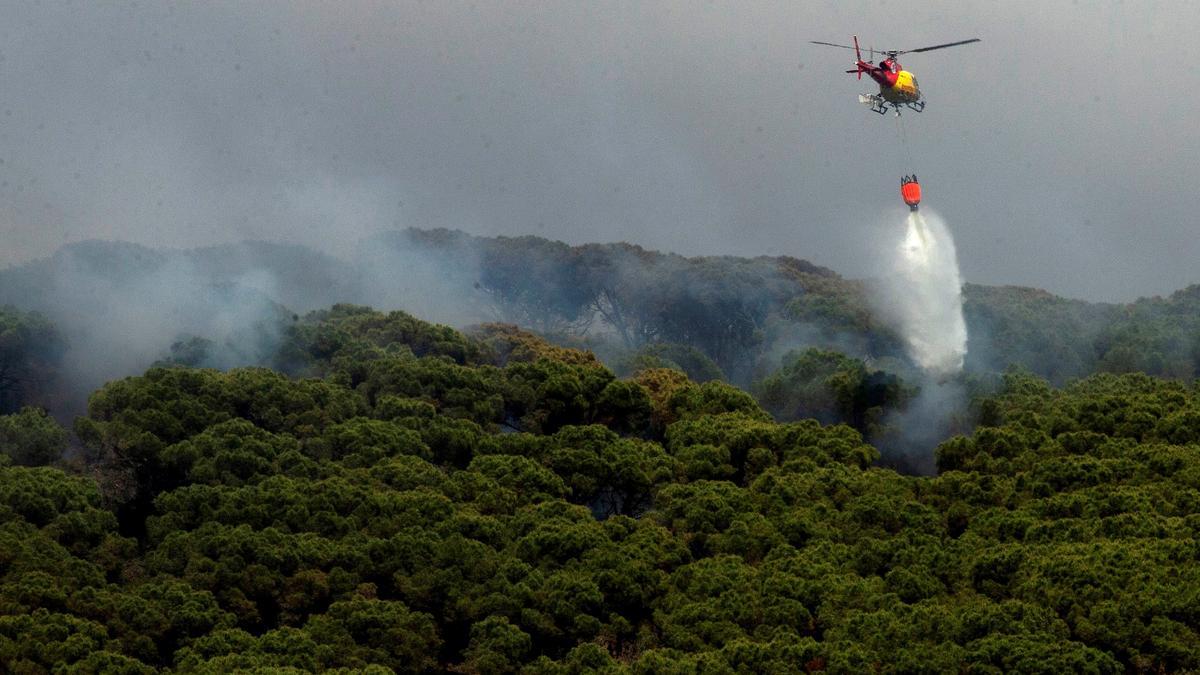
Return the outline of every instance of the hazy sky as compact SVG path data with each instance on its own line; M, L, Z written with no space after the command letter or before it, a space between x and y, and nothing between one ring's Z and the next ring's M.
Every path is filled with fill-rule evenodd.
M399 227L453 227L480 234L535 234L573 242L622 240L686 254L792 254L856 277L881 272L874 243L903 225L898 178L914 170L924 183L925 205L942 215L955 235L964 278L969 282L1039 286L1067 296L1112 300L1166 293L1200 280L1197 214L1200 210L1200 55L1195 48L1200 2L1107 2L541 2L19 2L0 2L0 265L47 255L63 243L90 238L126 239L154 246L189 246L248 239L290 240L344 255L363 235ZM977 36L983 43L903 58L929 102L925 113L880 118L856 103L868 86L843 73L852 53L808 44L808 39L848 43L855 32L866 45L904 49Z

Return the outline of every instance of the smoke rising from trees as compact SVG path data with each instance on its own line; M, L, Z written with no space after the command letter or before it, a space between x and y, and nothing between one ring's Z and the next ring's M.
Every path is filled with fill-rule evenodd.
M963 369L967 348L967 329L963 313L962 285L953 238L942 219L933 213L914 211L908 214L903 236L890 252L889 275L879 281L872 299L881 315L889 318L902 337L907 353L920 370L916 378L919 390L903 407L888 413L884 433L874 440L891 463L903 469L923 473L933 473L935 468L932 451L939 441L962 429L955 429L966 411L966 391L961 382L954 379Z
M88 242L67 246L50 258L0 271L0 305L13 305L0 366L26 371L27 386L5 388L4 410L13 412L26 403L42 404L64 423L83 410L87 395L103 382L140 373L156 361L224 369L241 365L281 365L276 351L281 338L309 312L345 302L407 311L418 317L462 327L497 321L525 326L564 344L591 349L621 377L652 367L677 368L697 382L720 378L756 392L764 406L780 420L815 418L853 424L890 458L909 467L932 468L929 453L936 441L971 425L962 378L955 376L965 344L948 241L928 233L947 267L914 286L912 253L892 248L876 260L895 260L899 272L884 280L856 281L796 258L685 257L624 244L570 245L536 237L485 238L447 230L405 230L364 239L348 261L294 245L255 242L187 250L152 249L128 243ZM964 291L973 349L962 368L973 376L1019 364L1057 382L1099 370L1187 377L1200 365L1196 339L1200 318L1200 289L1185 289L1169 297L1121 306L1067 301L1038 290L967 285ZM35 340L50 349L30 350L28 338L48 331L56 338ZM880 301L903 289L909 292L908 305ZM914 336L935 349L910 352ZM932 312L937 300L951 311ZM913 311L904 322L897 306Z

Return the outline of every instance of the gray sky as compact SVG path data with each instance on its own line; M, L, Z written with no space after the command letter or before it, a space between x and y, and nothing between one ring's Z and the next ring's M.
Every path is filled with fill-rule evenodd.
M857 277L880 272L874 244L902 225L898 177L914 170L924 183L925 205L943 216L956 237L964 278L972 283L1033 285L1076 298L1126 300L1200 282L1197 177L1200 173L1200 58L1194 49L1200 2L1062 2L505 2L23 2L0 4L0 265L47 255L64 243L89 238L125 239L153 246L190 246L246 239L289 240L345 255L363 235L398 227L452 227L479 234L534 234L573 242L622 240L686 254L791 254ZM851 53L807 44L808 39L847 43L855 32L866 45L904 49L978 36L983 43L903 58L929 102L924 114L878 118L855 101L868 86L845 74Z

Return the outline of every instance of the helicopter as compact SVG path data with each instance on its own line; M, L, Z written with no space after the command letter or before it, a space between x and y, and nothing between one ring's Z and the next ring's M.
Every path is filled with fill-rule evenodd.
M880 115L887 114L890 105L899 117L901 105L917 112L923 111L925 104L920 92L916 78L911 72L904 70L897 60L898 55L923 52L979 42L979 37L971 39L908 50L878 50L886 57L877 64L872 63L877 50L870 48L870 59L865 62L862 58L857 36L854 36L854 47L818 41L810 41L814 44L849 49L853 49L856 53L855 70L846 70L850 74L857 73L859 81L865 72L880 85L879 94L860 94L859 101Z

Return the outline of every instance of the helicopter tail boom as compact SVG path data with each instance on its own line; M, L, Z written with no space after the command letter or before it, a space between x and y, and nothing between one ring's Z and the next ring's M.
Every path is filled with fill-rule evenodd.
M853 36L856 55L857 75L858 79L861 80L863 69L863 64L857 36Z

